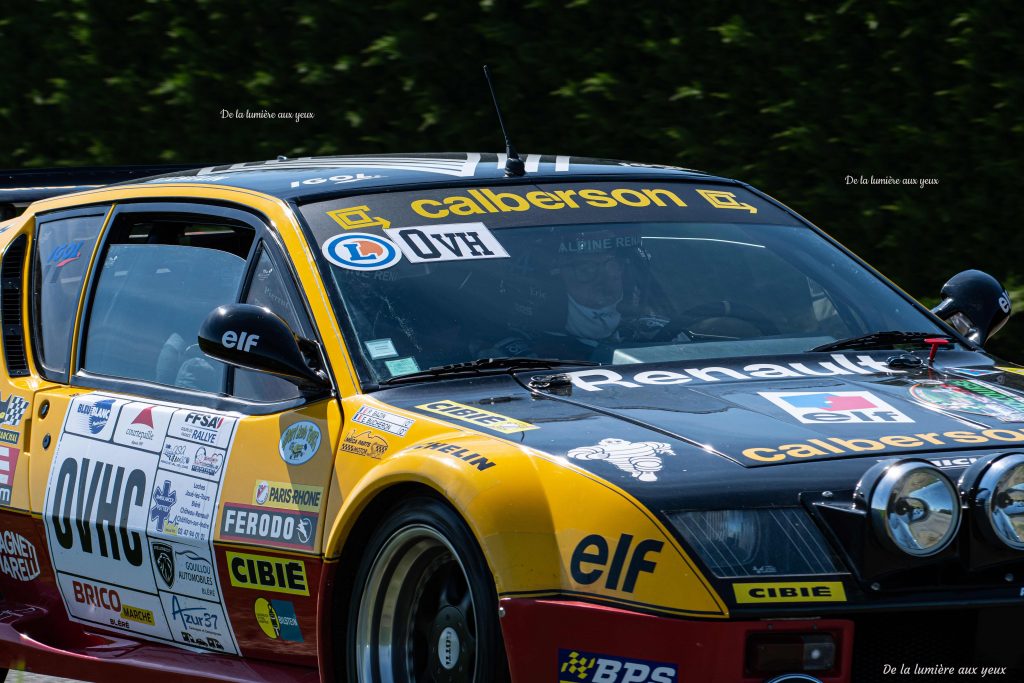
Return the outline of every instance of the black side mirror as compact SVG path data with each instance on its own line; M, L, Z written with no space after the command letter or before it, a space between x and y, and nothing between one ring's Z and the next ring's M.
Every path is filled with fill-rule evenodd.
M266 372L285 378L302 388L314 389L330 387L329 379L319 366L320 362L315 344L297 337L284 320L267 308L248 304L231 304L219 307L210 313L199 329L198 342L202 351L213 358L239 367Z
M998 280L986 273L976 270L966 270L952 277L941 289L942 302L931 311L973 342L983 344L1001 328L1010 317L1011 307L1009 295Z

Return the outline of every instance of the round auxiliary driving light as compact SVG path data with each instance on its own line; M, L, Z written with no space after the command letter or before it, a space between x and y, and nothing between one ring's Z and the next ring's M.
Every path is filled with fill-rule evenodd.
M1003 543L1015 550L1024 550L1024 454L1012 454L997 459L989 466L978 484L977 500L984 505L985 519L992 533Z
M916 557L926 557L939 553L948 546L955 536L961 520L960 503L954 484L933 465L918 461L903 461L886 468L870 493L869 502L873 526L882 545Z

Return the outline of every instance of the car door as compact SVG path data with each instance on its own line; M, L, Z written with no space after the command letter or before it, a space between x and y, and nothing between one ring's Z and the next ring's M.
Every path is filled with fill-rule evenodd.
M231 367L206 356L197 346L197 330L207 315L220 305L244 300L267 306L286 319L300 337L315 338L308 313L273 232L258 215L234 207L142 202L115 206L92 263L64 381L35 395L40 417L31 436L33 509L41 515L56 589L71 622L202 651L263 656L307 665L316 660L315 601L321 566L321 514L340 422L337 402L329 390L305 395L284 380Z

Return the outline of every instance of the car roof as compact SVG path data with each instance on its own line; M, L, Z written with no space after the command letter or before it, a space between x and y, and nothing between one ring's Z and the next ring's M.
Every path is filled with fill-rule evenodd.
M127 182L134 184L208 183L252 190L301 203L334 195L406 185L445 185L505 179L505 153L465 153L415 154L389 154L369 156L331 156L290 158L212 166L166 174ZM612 160L554 155L522 154L526 175L518 181L547 180L600 180L602 176L638 176L671 179L697 179L736 182L699 171L677 167Z

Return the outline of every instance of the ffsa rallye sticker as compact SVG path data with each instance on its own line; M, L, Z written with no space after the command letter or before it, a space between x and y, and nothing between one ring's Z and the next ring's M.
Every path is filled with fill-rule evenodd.
M213 527L224 473L238 418L220 413L94 394L72 399L54 455L44 503L44 522L54 571L68 615L74 621L93 624L191 648L236 654L238 650L222 599L212 547Z

